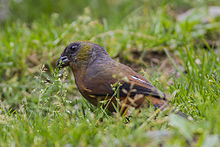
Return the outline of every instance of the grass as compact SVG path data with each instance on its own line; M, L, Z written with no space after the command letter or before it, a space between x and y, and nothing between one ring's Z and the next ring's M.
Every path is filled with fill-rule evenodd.
M215 46L213 42L218 42L220 31L219 18L212 19L209 23L204 23L200 20L176 21L174 16L176 8L192 7L196 4L187 2L177 5L175 1L171 3L164 3L158 6L148 0L145 5L137 7L131 11L132 2L127 6L128 10L121 14L119 19L115 13L112 17L103 17L104 19L99 19L101 10L94 13L93 6L86 7L83 13L68 21L59 21L66 15L61 13L55 13L32 21L18 20L12 17L1 26L0 33L0 77L0 146L88 146L161 146L218 146L220 142L220 98L220 78L219 45ZM138 71L151 81L154 85L170 96L172 106L191 116L195 120L186 120L168 111L159 113L156 117L154 108L143 109L141 113L132 110L132 116L129 123L125 123L125 119L118 114L107 115L101 108L93 107L80 95L74 83L74 79L69 69L64 70L64 78L58 79L59 71L55 70L54 66L63 49L71 42L78 40L88 40L104 46L112 57L131 66L138 66ZM146 59L152 50L156 53L156 57ZM111 10L106 8L105 16ZM208 6L205 2L198 6ZM35 18L35 11L32 17Z

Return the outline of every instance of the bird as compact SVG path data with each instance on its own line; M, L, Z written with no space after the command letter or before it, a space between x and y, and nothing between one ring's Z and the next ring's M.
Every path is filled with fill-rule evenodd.
M102 105L111 112L116 112L117 108L121 113L127 113L129 108L133 108L138 109L144 107L148 107L152 104L156 109L163 109L167 106L168 100L165 94L159 90L154 86L144 77L127 66L123 64L112 59L106 50L101 46L92 42L82 41L72 42L65 48L57 62L56 66L60 69L62 68L69 67L74 75L76 85L78 89L81 94L88 102L97 107L103 102L106 102Z

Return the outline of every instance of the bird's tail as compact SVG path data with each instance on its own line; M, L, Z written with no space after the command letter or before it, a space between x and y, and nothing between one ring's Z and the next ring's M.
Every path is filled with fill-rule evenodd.
M146 102L149 107L149 100L150 102L154 107L156 109L160 109L158 110L163 111L167 109L171 106L167 101L152 97L147 97L146 101L145 99L145 104ZM182 112L182 111L170 108L172 109L171 112L172 113L174 113L184 118L188 118L189 116Z

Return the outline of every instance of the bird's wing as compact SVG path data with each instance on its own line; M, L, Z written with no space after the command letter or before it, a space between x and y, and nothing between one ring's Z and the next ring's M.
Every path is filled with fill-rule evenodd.
M131 73L127 76L129 80L129 82L126 82L122 85L121 90L122 88L121 93L122 94L126 95L127 94L122 92L126 91L130 91L129 96L130 97L138 101L134 102L138 105L137 106L145 105L149 105L149 100L155 108L165 109L163 108L162 108L166 103L166 98L165 94L160 91L155 87L146 79L140 75L135 72L129 72ZM137 99L139 96L139 100ZM125 89L127 90L122 90Z
M107 94L110 96L114 94L113 85L117 86L118 85L114 83L120 82L119 92L119 96L122 97L126 97L129 92L129 97L135 97L136 94L141 94L145 96L152 96L159 99L165 99L165 95L161 92L155 87L146 79L139 74L134 71L130 68L122 64L112 62L108 64L113 64L110 66L102 66L99 68L92 68L92 70L88 70L88 75L84 82L86 87L91 90L91 94L98 96L106 96Z
M119 94L120 101L122 101L128 99L127 103L133 103L135 108L144 105L149 105L149 101L156 107L154 108L159 108L164 105L166 99L164 94L161 92L156 88L146 79L139 74L134 71L130 68L122 64L120 64L116 66L114 64L110 63L108 63L113 65L109 66L105 66L104 68L104 65L100 67L98 66L95 68L90 67L87 72L87 76L84 80L84 86L89 90L82 92L81 92L92 104L97 98L98 97L102 99L107 97L105 96L111 97L117 95L115 94ZM94 102L95 104L96 106L96 102Z
M128 82L124 82L124 83L122 87L123 89L124 87L127 91L131 91L131 95L142 94L145 96L152 96L159 99L164 99L165 97L164 93L163 93L160 91L155 87L145 78L136 72L134 71L129 67L125 65L121 64L120 63L120 68L123 72L123 75L128 78Z

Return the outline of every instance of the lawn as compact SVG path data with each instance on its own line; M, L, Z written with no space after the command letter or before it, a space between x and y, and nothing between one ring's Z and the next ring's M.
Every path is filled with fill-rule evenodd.
M4 1L0 1L0 6L8 6L6 18L0 20L0 126L0 146L126 146L210 146L220 146L220 33L220 15L215 17L206 14L214 6L220 6L220 3L214 0L191 1L187 0L141 1L124 0L120 2L113 0L82 1L78 0L73 1L43 0L36 1L20 0ZM102 45L114 59L128 65L148 79L156 87L168 95L170 102L170 107L162 112L155 111L153 107L142 109L141 113L133 110L129 122L118 113L110 114L99 107L95 108L81 96L75 84L73 75L68 68L60 71L55 68L56 62L63 50L68 44L80 40L85 40ZM188 120L171 112L173 109L180 110L189 116ZM188 18L181 20L179 16L190 9L194 9Z

